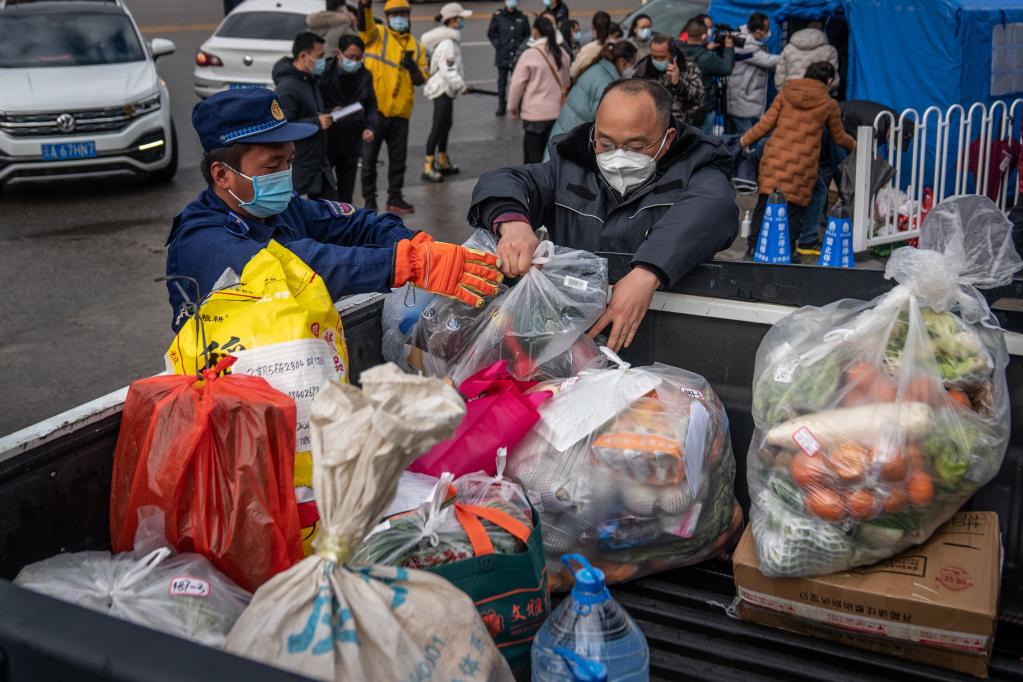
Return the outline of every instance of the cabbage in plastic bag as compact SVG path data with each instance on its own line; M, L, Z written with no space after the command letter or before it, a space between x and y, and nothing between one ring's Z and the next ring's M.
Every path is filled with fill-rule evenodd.
M1004 285L1023 264L1013 249L1008 222L986 197L965 197L946 201L929 213L921 231L921 249L899 248L887 263L886 276L899 282L892 291L870 302L843 300L821 308L805 307L774 325L758 349L752 410L756 426L748 459L752 527L762 572L773 577L818 575L876 562L924 541L983 485L997 474L1009 438L1009 404L1005 374L1008 357L1002 332L977 288Z
M561 568L560 555L577 551L605 571L608 582L618 582L662 570L698 562L720 553L741 527L741 511L733 496L735 468L725 410L707 381L701 376L662 364L632 369L607 349L602 349L619 367L582 373L579 377L537 386L535 390L553 390L555 395L540 407L541 420L509 459L509 474L522 481L540 515L552 589L564 589L571 585L571 576Z
M197 554L175 552L165 541L163 514L155 507L141 507L134 551L115 554L99 551L63 553L24 567L15 579L16 584L40 593L148 627L214 647L222 647L227 634L251 599L251 595L213 567L207 559Z

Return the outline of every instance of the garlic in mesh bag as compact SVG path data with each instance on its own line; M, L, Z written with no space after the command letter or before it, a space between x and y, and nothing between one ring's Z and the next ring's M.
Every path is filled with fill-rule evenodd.
M804 307L777 323L763 339L757 354L753 394L754 433L748 458L748 482L751 495L751 523L762 572L777 577L820 575L880 561L926 539L999 470L1009 439L1009 404L1005 373L1008 357L1002 331L978 289L1008 284L1023 264L1013 248L1008 222L989 199L971 196L947 200L930 212L921 229L920 249L900 248L889 259L885 274L899 283L889 292L869 302L841 300L824 307Z
M537 385L536 390L552 390L555 395L539 408L541 419L509 459L509 474L522 481L541 516L544 543L553 590L569 588L572 578L560 565L561 554L579 552L605 572L608 582L620 582L646 574L700 561L720 553L741 527L741 511L733 496L735 468L725 411L706 379L698 375L662 364L634 369L605 347L601 351L617 366L613 369L585 371L576 378Z
M315 553L261 586L227 638L227 650L321 680L372 680L445 679L510 680L511 673L469 597L439 576L402 567L351 564L354 553L393 498L401 473L416 456L452 434L466 411L459 394L439 380L404 374L392 363L367 370L361 375L362 389L330 381L317 396L312 406L313 480L323 525L315 543Z

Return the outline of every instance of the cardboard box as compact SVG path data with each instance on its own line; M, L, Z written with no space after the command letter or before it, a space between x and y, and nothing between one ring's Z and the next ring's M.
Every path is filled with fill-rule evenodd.
M927 542L879 564L825 576L806 578L769 578L760 573L752 532L748 526L733 556L734 577L739 597L737 611L742 619L986 678L994 638L1000 578L1001 546L996 513L990 512L960 512L941 528Z

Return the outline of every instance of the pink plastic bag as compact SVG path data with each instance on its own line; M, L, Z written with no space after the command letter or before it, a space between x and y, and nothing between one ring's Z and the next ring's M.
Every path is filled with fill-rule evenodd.
M553 395L549 390L526 394L537 382L515 380L508 371L505 360L501 360L466 379L458 389L467 402L467 414L453 437L438 444L417 459L408 470L438 477L446 471L457 477L481 470L491 476L495 475L495 454L500 447L512 449L521 441L539 419L538 406Z

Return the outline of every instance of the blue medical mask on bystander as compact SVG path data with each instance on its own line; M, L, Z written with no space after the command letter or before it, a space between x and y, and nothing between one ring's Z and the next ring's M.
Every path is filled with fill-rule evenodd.
M320 57L315 61L312 73L313 76L319 76L323 74L325 70L327 61L325 57Z
M229 189L229 192L248 213L258 218L266 218L283 212L290 203L293 195L292 168L282 171L253 177L244 174L228 165L223 164L236 174L249 180L253 187L253 198L247 202L243 201Z
M400 15L393 15L388 17L388 24L391 29L398 32L408 32L410 25L410 21L408 16Z
M518 4L518 0L505 0L505 7L508 9L513 9L517 8Z
M650 62L657 71L665 72L670 62L669 60L661 61L655 59L651 59Z
M362 60L352 60L345 57L342 57L340 65L342 72L349 74L354 74L362 67Z

